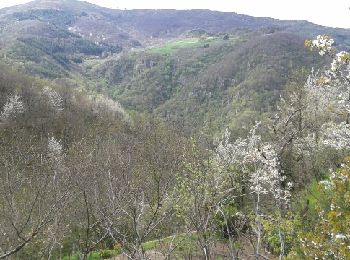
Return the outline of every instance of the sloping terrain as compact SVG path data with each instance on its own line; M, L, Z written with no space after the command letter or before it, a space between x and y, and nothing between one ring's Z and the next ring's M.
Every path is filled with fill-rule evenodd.
M232 35L228 38L217 37L197 38L189 38L173 42L141 51L123 55L110 59L101 65L86 71L99 86L123 104L127 109L134 109L140 112L155 113L175 125L180 125L187 131L207 127L217 131L225 126L238 129L250 124L267 113L275 110L275 105L292 72L302 67L311 71L311 65L319 62L319 58L303 47L303 38L290 33L274 33L276 34Z
M273 259L350 259L349 209L350 201L350 159L343 160L350 152L349 99L348 76L349 53L339 51L349 49L350 31L319 26L303 21L285 21L204 10L112 10L74 0L38 0L26 4L0 10L0 259L106 259L119 256L135 259L145 259L149 256L170 259ZM304 40L325 33L332 35L339 46L335 64L332 77L322 69L331 63L329 57L320 57L304 47ZM305 87L305 81L313 67L319 70L320 76L315 71ZM321 36L319 41L332 42L328 36Z
M109 94L123 104L126 108L140 112L155 113L175 125L180 126L188 132L205 127L221 130L224 125L239 129L247 123L274 109L275 103L288 79L290 73L303 67L309 71L318 58L304 48L304 40L321 33L332 34L340 45L348 46L349 30L322 27L305 21L282 21L269 18L258 18L232 13L217 12L206 10L112 10L80 1L37 0L26 4L0 10L0 38L2 61L23 71L40 77L62 81L71 86Z

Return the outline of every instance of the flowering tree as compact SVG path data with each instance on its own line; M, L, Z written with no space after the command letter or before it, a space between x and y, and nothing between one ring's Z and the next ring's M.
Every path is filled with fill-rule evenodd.
M3 108L3 110L0 117L2 119L7 119L11 117L15 117L19 114L23 113L25 111L23 103L20 96L15 94L16 95L9 96L7 101Z
M328 56L332 58L332 62L329 67L322 71L312 71L307 81L303 87L305 94L305 104L302 110L305 120L305 126L294 141L298 153L313 155L327 147L331 148L337 152L346 151L350 148L350 53L344 51L338 52L333 46L334 40L326 35L320 35L314 40L305 41L306 46L313 50L317 50L321 56ZM319 182L316 195L315 210L319 218L311 229L304 228L299 234L301 254L304 258L325 259L345 259L349 258L349 207L348 195L349 185L349 159L338 171L333 171L327 180Z
M350 231L349 227L350 219L350 159L347 157L346 162L339 170L331 173L329 179L319 182L318 187L319 196L316 199L316 209L319 219L312 230L302 232L299 236L302 251L305 257L316 259L350 259Z
M285 178L280 170L278 156L274 148L271 144L263 142L260 135L256 133L260 123L257 123L251 130L247 139L238 139L232 145L229 141L229 132L225 133L224 138L219 145L217 149L217 158L219 162L237 165L244 173L248 182L250 191L243 195L253 195L255 206L254 212L255 216L255 225L253 227L257 237L256 248L256 257L260 257L260 252L262 233L262 226L261 219L263 215L262 206L262 201L265 196L272 196L274 199L274 203L278 210L282 210L284 206L289 203L290 195L289 191L292 185L289 181L283 188L282 183L285 182ZM282 258L284 254L284 248L283 250L284 240L282 230L279 231L281 250L280 258Z
M127 123L132 123L132 121L130 115L125 110L120 103L107 97L103 95L99 95L95 96L89 96L90 101L91 99L92 109L93 113L101 117L103 117L107 114L112 114L121 116L122 119Z
M48 102L50 106L54 111L59 112L64 110L64 104L63 99L59 93L52 89L48 87L45 87L42 92L44 96L48 99Z
M272 138L277 147L276 151L281 159L281 166L285 173L297 179L297 183L299 187L311 181L315 176L319 178L325 172L323 168L334 168L344 155L340 154L350 147L350 131L349 118L350 98L349 53L343 51L338 53L333 46L334 40L325 35L320 35L314 40L309 40L305 42L306 46L313 50L317 50L321 56L326 56L334 61L324 70L312 70L306 81L299 81L299 86L288 89L287 95L283 96L278 106L276 115L273 119L271 126ZM331 161L330 159L322 160L322 155L328 156L331 152L338 159ZM298 171L298 175L293 174Z
M305 45L311 49L316 49L321 56L327 55L331 57L333 60L330 67L309 80L305 86L308 90L310 96L317 97L321 104L323 111L328 111L332 116L330 120L321 126L323 134L320 137L320 144L326 145L338 149L346 149L350 148L349 144L350 122L350 53L343 51L337 53L336 49L332 45L335 41L326 35L319 35L316 40L306 41Z

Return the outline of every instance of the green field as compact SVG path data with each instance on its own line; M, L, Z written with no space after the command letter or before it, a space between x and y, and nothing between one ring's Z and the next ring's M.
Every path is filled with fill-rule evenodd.
M205 47L209 44L213 42L217 41L221 38L212 37L209 37L205 38L187 38L179 40L173 41L168 42L160 46L152 47L147 50L148 52L153 53L166 55L170 55L171 54L175 51L179 49L192 48Z

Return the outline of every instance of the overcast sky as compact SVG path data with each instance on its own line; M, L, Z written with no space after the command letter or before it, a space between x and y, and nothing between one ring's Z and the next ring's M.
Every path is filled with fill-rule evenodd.
M270 17L280 19L307 20L318 24L335 27L350 28L350 0L88 0L88 2L111 8L130 9L146 8L151 9L161 9L165 8L178 9L207 9L223 11L230 11L255 16ZM29 2L29 0L0 0L0 8L13 5Z

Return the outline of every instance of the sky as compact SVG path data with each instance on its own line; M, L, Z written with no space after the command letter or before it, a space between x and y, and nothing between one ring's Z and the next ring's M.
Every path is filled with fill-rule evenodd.
M350 0L85 0L87 1L105 7L123 9L207 9L230 12L234 12L260 17L270 17L279 19L298 20L307 20L314 23L331 27L350 28ZM13 5L29 2L31 0L0 0L0 8L7 7Z

